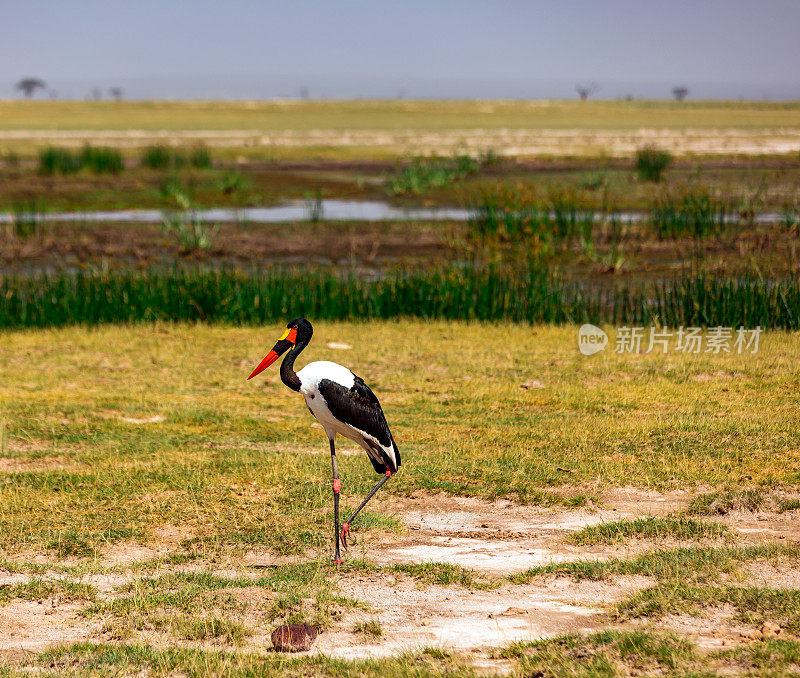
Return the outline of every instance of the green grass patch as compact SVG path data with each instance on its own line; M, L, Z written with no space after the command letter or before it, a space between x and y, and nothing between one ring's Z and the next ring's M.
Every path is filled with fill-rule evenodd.
M733 670L745 675L764 676L776 676L796 675L797 667L800 663L800 642L792 639L775 639L753 643L740 647L712 653L712 661L720 664L724 667L729 668L728 676Z
M303 678L320 676L348 678L399 678L409 676L416 678L440 678L446 676L471 678L480 674L466 660L443 652L409 652L392 658L349 661L329 658L322 655L296 656L273 653L234 652L175 647L159 648L133 644L103 645L84 643L52 649L28 661L30 665L44 667L56 675L71 673L89 677L106 676L110 673L126 675L143 673L154 676L188 675L193 677L206 676L229 676L233 678L249 678L253 676Z
M50 146L40 150L39 155L39 172L43 174L72 174L80 171L83 167L83 162L82 155L78 152L74 152L68 149L59 148Z
M362 604L338 593L328 576L330 567L314 562L302 565L282 566L268 569L261 577L222 577L209 572L175 572L153 577L141 576L119 588L113 599L96 602L84 611L87 616L97 615L107 620L106 626L120 638L129 638L132 633L145 629L166 629L182 638L196 640L220 638L227 642L240 643L250 632L240 620L246 612L264 625L307 622L325 629L346 610L364 609Z
M482 165L482 161L467 155L462 155L451 158L415 158L411 163L398 167L393 175L388 178L388 184L391 192L396 195L413 194L419 194L435 188L441 188L449 184L478 173Z
M206 146L198 145L188 149L160 144L144 147L140 155L141 166L155 170L176 170L188 166L198 169L209 169L212 165L212 157L210 151Z
M96 174L117 174L123 171L124 167L121 151L106 147L94 147L90 145L86 145L79 151L49 146L39 150L39 172L43 174L73 174L85 168Z
M723 515L731 511L753 512L767 507L769 501L766 491L759 489L752 489L741 491L725 491L705 493L692 498L687 508L687 513L691 515Z
M93 586L83 582L62 578L34 576L28 581L13 585L0 585L0 602L6 602L13 599L34 600L40 600L57 597L61 602L76 601L95 601L98 593Z
M800 590L771 588L754 586L728 586L700 585L669 581L649 588L623 601L617 608L617 614L623 619L641 617L660 618L667 614L680 614L688 612L698 612L705 608L724 605L729 605L736 609L738 620L750 626L757 626L766 621L777 623L794 635L800 632Z
M121 152L116 149L104 147L95 147L88 145L83 148L81 153L82 165L97 174L117 174L123 171L124 167Z
M523 675L571 678L580 677L595 678L630 675L674 675L678 671L699 667L700 661L690 641L673 634L633 630L608 630L589 635L575 634L539 641L514 643L501 652L501 656L518 660Z
M254 632L246 627L240 622L224 617L213 615L200 618L189 617L179 618L172 622L173 633L186 640L195 641L219 640L231 644L240 644Z
M796 498L788 498L780 501L778 507L779 512L781 513L800 509L800 499Z
M379 621L373 618L368 620L356 622L352 628L352 632L375 638L379 638L382 634L382 629Z
M445 563L426 562L417 564L396 564L385 567L383 571L399 572L413 577L425 583L443 586L456 585L471 589L490 589L497 588L501 583L497 580L483 576L461 566Z
M627 519L602 523L585 527L569 536L568 541L577 545L615 544L634 538L655 540L660 539L673 539L685 541L722 538L731 534L726 526L718 523L705 522L681 516L648 516L637 519Z
M507 578L514 583L527 583L538 577L546 575L560 575L583 579L601 580L617 575L639 575L650 576L660 580L676 580L707 581L720 573L735 573L740 563L748 561L788 558L800 558L800 546L775 544L757 546L737 547L712 547L698 546L674 549L661 549L645 553L630 559L612 559L604 561L593 561L587 560L558 563L531 568Z

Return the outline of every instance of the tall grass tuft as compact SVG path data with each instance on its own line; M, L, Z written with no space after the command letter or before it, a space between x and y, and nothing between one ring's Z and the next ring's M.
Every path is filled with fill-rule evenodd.
M732 280L691 276L674 281L611 289L567 283L534 266L516 270L488 268L468 269L447 267L433 270L399 271L369 280L354 274L340 275L329 270L276 268L258 272L227 270L176 269L144 272L88 273L0 278L0 328L12 328L166 320L248 324L262 324L300 315L324 320L341 320L404 317L542 323L604 323L646 326L656 322L671 326L702 326L800 328L800 280L790 279L771 282L755 278Z
M50 146L42 149L39 154L39 172L45 174L72 174L87 168L95 173L120 173L124 168L122 156L118 150L105 147L94 147L87 144L82 150L78 151Z
M80 152L74 152L67 149L50 146L40 149L39 156L39 172L43 174L70 174L75 173L81 170L83 166L83 160Z
M103 147L93 147L87 144L83 149L81 156L82 165L88 168L93 172L99 174L106 173L119 174L124 168L123 160L120 151L111 148Z
M542 243L546 246L566 244L573 240L587 241L591 239L596 219L594 212L580 208L572 195L562 191L554 191L545 200L523 189L503 189L505 190L484 193L469 206L468 230L472 239L482 243L497 241L523 244Z
M219 190L225 195L230 195L237 194L249 188L250 184L249 180L238 170L227 170L218 182Z
M40 234L46 222L45 215L47 210L45 201L37 200L31 200L13 204L13 215L11 225L11 232L14 237L21 239L26 239Z
M305 207L308 220L313 223L317 223L323 220L324 216L324 205L321 191L319 189L313 193L306 193L305 200Z
M782 226L785 231L790 232L794 232L796 235L800 235L800 200L796 194L792 197L792 201L783 206L782 213Z
M193 208L189 194L176 180L167 184L164 189L165 196L174 201L178 209L164 212L162 216L162 230L176 239L184 253L192 253L211 249L215 237L219 231L218 225L209 224L198 216L196 210Z
M149 146L143 149L141 157L141 162L143 166L152 169L165 169L171 167L172 157L172 151L169 147L162 145L156 145L154 146Z
M722 233L730 221L735 220L738 215L737 210L727 202L713 195L708 189L696 188L677 196L666 193L659 197L652 211L652 221L653 227L658 236L663 239L672 238L689 237L699 240Z
M189 155L189 164L196 169L209 169L212 165L212 159L210 151L207 147L203 145L193 147Z
M639 179L643 181L654 182L661 182L664 172L671 163L672 157L670 153L651 146L638 149L636 153L636 168Z
M12 151L8 151L4 156L3 160L7 168L15 170L19 169L21 163L20 157L16 152Z
M194 147L188 157L182 150L163 145L153 145L143 149L141 159L142 166L152 169L180 169L188 163L195 167L200 168L210 167L211 163L210 152L203 146Z
M174 237L179 244L183 253L206 251L212 248L215 238L219 231L218 225L211 224L199 218L194 210L167 212L162 218L162 229L165 233Z

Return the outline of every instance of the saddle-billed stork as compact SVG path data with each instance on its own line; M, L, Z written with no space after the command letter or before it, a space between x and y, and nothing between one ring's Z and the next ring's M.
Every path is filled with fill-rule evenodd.
M311 340L313 332L312 324L303 317L288 323L286 330L275 345L247 379L252 379L276 361L283 353L288 352L280 367L281 380L289 388L302 394L311 413L319 421L329 438L333 478L335 546L334 563L343 563L340 553L339 502L341 487L335 449L335 438L338 433L354 441L364 448L376 472L384 475L343 525L341 531L341 544L346 550L350 525L369 501L401 465L401 458L378 399L362 379L346 368L336 363L325 361L311 362L298 372L294 372L294 362Z

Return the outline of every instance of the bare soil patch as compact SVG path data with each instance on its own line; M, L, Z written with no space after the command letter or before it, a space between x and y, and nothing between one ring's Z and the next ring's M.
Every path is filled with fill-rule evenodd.
M527 585L508 585L492 590L465 590L454 587L424 586L406 576L374 575L342 576L338 584L346 594L369 605L375 613L358 612L347 615L338 625L318 638L311 651L344 658L378 657L431 646L463 651L487 653L516 640L529 640L572 632L592 631L603 625L604 603L613 602L650 584L646 577L619 577L610 582L571 581L565 578L552 578ZM356 619L378 619L382 630L381 637L368 640L351 630Z
M84 606L78 603L60 603L55 599L47 599L39 601L15 600L0 607L0 657L10 658L28 651L42 651L53 645L73 643L88 639L99 631L99 622L82 618L79 613Z
M663 494L622 487L603 496L605 507L597 509L574 509L521 506L506 500L487 502L475 498L455 497L443 494L416 493L408 499L386 498L380 506L382 511L397 514L408 526L407 536L396 536L375 540L369 534L353 549L354 553L384 565L402 563L443 562L494 575L511 574L533 567L579 559L607 559L613 557L630 557L653 546L644 542L618 546L576 546L565 543L565 537L586 526L644 515L663 515L682 509L689 500L685 492Z

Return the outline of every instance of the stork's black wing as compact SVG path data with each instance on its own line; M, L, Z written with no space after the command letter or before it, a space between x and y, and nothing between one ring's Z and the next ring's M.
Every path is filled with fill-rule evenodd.
M383 448L393 449L397 467L401 464L400 455L389 428L377 397L359 376L355 376L353 387L348 388L332 380L324 379L318 383L318 388L332 414L342 422L349 424L373 437ZM386 470L386 466L369 456L376 471L383 474ZM384 458L386 452L376 450ZM397 468L391 470L396 472Z

